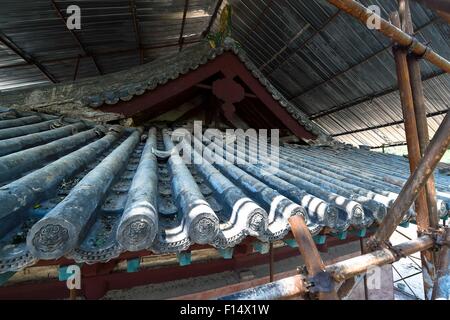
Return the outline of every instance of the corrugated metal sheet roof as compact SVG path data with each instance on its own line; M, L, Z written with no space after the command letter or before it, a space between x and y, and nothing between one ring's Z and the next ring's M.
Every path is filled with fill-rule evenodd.
M357 145L364 144L373 147L381 146L384 144L397 144L405 141L404 127L402 123L403 116L398 91L395 91L386 95L319 118L314 120L328 132L334 132L335 138L342 142L351 143ZM450 77L445 74L431 79L424 82L424 87L427 109L429 130L430 136L433 136L444 117L445 113L449 108L450 100ZM361 131L369 128L373 128L366 131ZM347 132L353 132L355 133L345 134Z
M173 149L174 145L167 127L145 131L117 126L107 127L35 113L21 113L11 110L0 110L0 251L0 273L19 270L41 259L54 259L64 256L80 262L95 263L116 257L123 251L149 250L157 253L185 251L193 244L206 244L221 249L232 248L249 235L265 242L284 239L289 231L288 218L295 214L303 215L312 234L344 233L348 230L364 231L382 220L409 174L407 161L401 157L340 146L336 148L282 146L279 150L279 158L265 158L249 143L244 153L235 147L232 153L237 158L250 157L245 161L229 162L230 157L224 152L221 160L209 164L207 156L201 163L186 164ZM450 177L436 172L440 217L446 216L450 207ZM414 219L414 211L410 209L404 220Z
M248 51L255 63L284 95L299 108L308 114L331 135L339 135L338 140L348 143L375 146L406 141L399 125L387 126L366 132L351 133L344 135L340 134L387 124L401 120L402 116L398 93L391 93L397 89L395 68L390 41L382 35L366 28L353 18L340 12L325 1L250 1L230 1L234 6L237 17L235 21L234 36ZM416 35L420 41L428 43L445 58L450 58L450 26L435 16L433 12L412 1L411 6ZM421 65L423 78L428 79L425 83L425 93L429 113L448 110L449 77L427 62L422 61ZM378 4L382 9L382 17L387 18L389 13L397 9L396 1L360 1L365 5ZM430 119L430 134L436 130L436 123L443 117L435 116Z
M367 29L352 17L340 12L324 0L284 0L280 1L264 0L229 0L234 9L233 22L233 37L240 42L253 61L277 88L300 109L324 125L330 134L341 134L344 129L349 131L379 125L382 117L385 125L398 118L399 102L391 92L396 90L396 75L389 40L381 34ZM22 1L4 0L0 17L0 30L31 56L43 65L46 70L59 81L70 81L73 77L77 56L81 53L80 68L77 77L81 78L100 74L94 62L94 57L101 72L108 73L129 68L140 63L139 38L145 62L179 51L179 39L183 18L185 0L163 1L159 0L147 1L135 0L137 24L140 38L136 37L130 1L122 0L96 1L70 1L70 4L79 4L82 10L82 30L75 32L88 52L85 53L58 16L50 1L44 0ZM434 50L450 60L450 26L441 20L430 10L411 0L412 17L419 40L430 43ZM0 45L1 90L41 84L49 81L38 69ZM190 0L183 35L186 47L202 38L218 1L210 0ZM432 92L436 87L448 90L449 75L441 76L435 67L426 62L421 62L423 77L427 79L426 94L435 111L449 109L444 93ZM386 144L401 138L394 127L384 127L381 134L357 133L338 137L341 141L371 145ZM355 113L359 105L367 111L371 100L376 100L383 116L375 119L364 112L352 117L343 127L348 112L333 111L350 108ZM387 18L389 13L397 9L395 1L385 0L371 1L363 0L364 5L378 4L381 8L383 17ZM62 13L69 1L55 1Z
M143 51L145 61L150 61L179 47L178 43L183 18L184 0L165 1L155 0L64 1L54 1L61 14L67 18L66 8L70 5L78 5L81 9L81 30L73 30L81 45L66 27L64 20L59 17L55 8L50 0L37 0L19 1L7 0L2 2L2 11L0 15L0 31L11 39L15 45L39 62L60 82L72 80L78 55L82 56L77 78L86 77L123 70L140 63L140 47ZM211 0L194 1L190 0L183 35L185 46L200 39L200 34L205 30L215 6L215 1ZM35 85L33 68L16 55L12 55L10 50L0 45L0 66L11 66L3 71L14 75L17 70L22 71L21 77L15 77L12 84L0 82L0 90L12 89L16 87ZM136 7L136 14L141 44L137 39L132 10L133 2ZM97 59L99 70L92 62ZM48 82L45 77L41 77L42 82Z

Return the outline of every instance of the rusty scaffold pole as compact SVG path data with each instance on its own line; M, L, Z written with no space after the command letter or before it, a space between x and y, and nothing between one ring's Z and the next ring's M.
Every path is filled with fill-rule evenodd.
M381 243L386 242L400 223L400 219L416 199L417 222L419 233L433 231L438 228L438 221L434 183L430 176L448 146L449 135L448 120L448 113L435 136L433 146L428 148L429 152L425 152L429 141L424 98L420 70L417 57L424 58L446 72L450 73L450 62L439 55L412 36L413 28L407 1L399 0L402 24L398 14L391 15L392 24L374 13L363 5L353 0L328 0L328 2L364 23L374 18L380 23L379 31L397 43L394 49L400 94L402 105L411 171L413 173L375 235L368 243L372 250L379 247ZM436 261L431 250L422 253L422 261L424 276L425 297L430 299L435 273L435 265ZM424 157L419 166L419 161L423 155ZM406 52L410 51L409 58Z
M427 114L419 60L421 58L413 54L409 54L407 58L414 109L420 152L420 156L422 157L429 142L429 136L427 118L426 114ZM436 198L436 192L435 188L434 177L430 176L425 189L426 191L427 202L429 213L429 219L430 227L437 228L439 220L437 211ZM402 28L405 32L412 35L414 32L410 9L409 4L409 0L399 0L399 10Z
M446 227L444 235L441 245L442 247L439 254L437 274L433 288L432 299L442 299L446 300L450 299L450 252L449 248L450 244L450 228Z
M298 245L299 250L304 260L308 276L308 282L312 283L313 285L311 292L317 294L318 299L323 300L339 300L338 296L335 290L335 284L330 275L330 274L325 271L325 265L322 259L304 219L302 216L297 215L289 218L289 223L291 227L291 230Z
M450 73L450 62L435 52L428 46L421 43L416 38L409 35L397 27L393 25L386 20L378 16L363 5L353 0L326 0L331 4L351 15L365 24L375 17L380 23L380 29L377 30L390 38L401 46L409 48L413 53L424 58L447 73Z
M426 149L424 155L415 171L408 179L394 203L388 210L388 214L384 219L375 234L368 240L368 247L374 249L378 248L388 240L402 220L404 215L422 190L437 165L450 144L450 112L448 112L431 142ZM422 265L423 269L425 298L433 298L431 295L433 288L433 282L440 281L440 279L448 277L448 264L446 273L436 276L433 263L436 260L430 257L431 247L421 249ZM427 230L435 237L439 234L436 229ZM429 262L429 265L424 266L424 262ZM443 244L448 247L448 242ZM404 255L405 251L398 254ZM445 269L445 265L439 269ZM449 250L445 248L441 250Z
M410 255L420 251L426 250L436 245L434 240L430 235L425 235L416 239L405 242L390 248L382 248L375 251L326 266L322 271L334 283L339 283L365 273L372 268L376 266L381 266L394 263L403 257L397 253L401 252L405 255ZM306 297L311 291L310 281L301 275L296 275L248 289L219 298L222 300L269 300L287 298ZM317 259L312 255L308 255L310 259L315 260L313 264L317 263ZM306 248L301 248L301 252Z
M416 169L421 158L419 139L415 112L413 95L407 58L407 50L394 44L393 51L396 64L397 76L400 96L403 114L406 139L407 142L408 156L411 174ZM416 220L419 233L428 231L430 227L430 218L426 192L426 189L421 189L418 194L415 202ZM425 298L430 298L435 275L434 253L430 250L425 252L421 252L422 268ZM400 20L398 12L393 12L390 17L394 26L400 27Z
M433 294L432 298L433 300L437 299L450 300L450 248L449 250L450 242L450 228L446 227L445 230L441 245L442 245L441 251L439 253L438 265L435 282L433 288Z
M426 114L426 108L422 82L420 66L418 61L418 57L414 54L408 54L406 59L412 96L413 110L415 118L418 142L419 146L419 158L423 156L425 150L429 142L428 126ZM420 192L416 205L425 199L427 206L427 212L417 211L416 219L418 228L419 235L423 232L427 232L430 228L437 229L439 221L437 210L436 197L436 193L433 174L431 175L426 184L424 189ZM425 298L427 299L431 298L432 289L436 274L436 257L432 249L421 253ZM411 35L414 33L412 20L409 5L409 0L399 0L399 4L400 22L398 16L394 17L395 21L392 21L395 26L400 27L400 23L402 30ZM411 167L411 172L416 168ZM411 162L411 155L409 157Z

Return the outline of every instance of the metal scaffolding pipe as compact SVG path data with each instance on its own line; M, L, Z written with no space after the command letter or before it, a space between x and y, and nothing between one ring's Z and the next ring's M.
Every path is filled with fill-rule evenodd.
M392 263L402 258L393 252L401 252L405 255L408 255L431 248L434 244L434 240L429 236L422 236L422 237L393 246L391 250L387 249L383 249L339 262L331 265L325 266L325 271L329 273L335 282L341 282L366 272L373 267ZM276 281L220 298L222 300L237 300L280 299L298 296L302 296L308 291L305 277L298 275Z
M404 123L406 139L407 141L408 157L410 165L410 172L412 173L416 169L421 157L418 134L416 123L416 118L414 110L414 105L407 60L407 53L405 50L398 48L394 48L393 52L396 64L397 76L399 87ZM420 189L415 202L416 218L419 230L425 230L430 226L429 221L427 198L426 199L425 189ZM395 26L400 27L400 20L398 12L394 12L390 16L392 22Z
M318 251L314 241L306 226L304 219L300 216L292 216L289 220L291 231L299 247L300 252L304 258L306 267L309 274L313 275L321 272L325 270L325 266Z
M217 300L272 300L284 298L285 299L294 298L302 295L306 293L307 289L305 281L303 276L299 275L297 275L290 277L286 278L273 282L252 288L247 289L230 295L219 298Z
M30 229L26 241L32 255L39 259L49 260L58 258L68 253L76 247L86 234L92 220L92 216L114 180L119 173L126 164L131 154L140 140L141 130L134 130L127 139L123 142L104 159L79 182L75 186L62 202L59 203Z
M413 109L408 111L414 114L415 125L414 126L417 133L417 143L420 150L416 150L414 155L410 153L410 140L408 143L408 155L410 162L417 161L422 157L426 147L429 143L428 128L426 113L425 98L424 100L420 67L416 57L412 55L407 55L401 52L402 63L406 56L406 67L409 85L411 92L411 100ZM437 228L439 219L437 210L435 189L433 175L430 175L425 187L421 190L416 203L417 213L416 220L419 233L430 228ZM425 298L429 298L435 277L436 259L434 252L430 250L421 253L424 288ZM409 34L413 34L413 27L408 0L399 0L399 10L400 16L396 14L392 21L398 28L401 24L403 30ZM405 119L405 131L407 128L406 117ZM420 210L426 207L427 210L423 212ZM423 201L426 205L421 204Z
M432 237L428 236L423 236L418 238L392 247L392 249L385 248L363 255L330 265L326 267L326 271L330 273L333 278L336 282L340 282L366 272L372 267L390 264L399 260L404 256L407 256L417 252L426 250L430 248L434 245L434 241ZM401 251L401 254L395 254Z
M331 4L351 15L365 24L374 17L380 21L380 27L379 31L400 45L408 48L416 55L424 58L447 73L450 73L450 62L436 53L429 47L419 42L416 38L409 35L379 16L378 16L361 4L353 0L326 0Z
M446 227L443 239L443 244L440 250L437 269L435 282L433 288L432 299L446 300L450 300L450 237L450 228Z
M376 247L379 242L388 240L401 221L405 213L415 200L419 192L423 187L450 144L450 113L449 111L425 151L424 157L420 161L418 166L407 181L404 186L398 197L395 201L392 207L388 209L388 214L385 218L373 237L371 239Z
M418 59L413 55L408 55L407 58L413 101L420 151L422 157L429 142L429 138L427 118L426 114L427 110L425 103L425 100L420 65ZM433 174L431 175L427 182L425 189L428 211L430 227L437 228L439 220L436 199L436 192ZM412 20L409 3L409 0L399 0L399 9L401 22L404 27L404 31L413 35L414 31Z
M158 232L158 214L157 201L158 165L156 156L153 153L153 149L156 149L156 128L151 128L148 133L148 137L137 169L128 192L128 197L122 217L120 219L116 233L116 238L119 244L125 249L129 251L137 251L147 249L151 246Z
M323 261L312 237L307 228L304 218L301 216L294 216L289 219L292 233L298 245L299 250L304 260L309 277L313 278L325 273L325 265ZM322 277L322 288L318 292L318 296L320 300L338 300L338 297L334 287L334 284L331 278L326 277ZM327 290L323 289L327 286Z

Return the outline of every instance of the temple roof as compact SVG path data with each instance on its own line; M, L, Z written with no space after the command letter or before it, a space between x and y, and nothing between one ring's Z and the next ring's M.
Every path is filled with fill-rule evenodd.
M373 152L344 145L335 145L331 147L282 145L279 150L279 161L275 163L260 155L248 144L244 153L236 149L234 154L238 159L247 156L257 162L244 163L224 161L185 164L173 150L174 145L170 135L177 128L165 126L148 128L127 128L120 126L103 125L37 113L29 113L8 109L0 109L0 272L17 271L42 259L70 258L78 262L94 263L111 259L126 251L146 250L157 253L180 253L196 245L213 246L223 253L249 237L256 242L265 243L285 239L289 232L288 217L297 214L303 215L312 234L319 238L328 235L344 237L346 232L364 233L367 228L376 228L397 195L408 176L408 164L406 158ZM440 215L445 218L450 207L450 177L437 169L435 174ZM405 218L405 222L415 218L412 208Z

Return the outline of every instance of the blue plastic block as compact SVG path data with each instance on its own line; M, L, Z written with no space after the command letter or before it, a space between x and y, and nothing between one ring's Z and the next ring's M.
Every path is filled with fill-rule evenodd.
M365 237L367 233L367 229L365 228L361 228L363 229L355 229L350 231L351 236L352 235L355 235L362 238L363 237Z
M231 259L233 258L233 254L234 248L226 248L224 249L220 249L218 250L221 256L225 259Z
M262 242L256 241L258 242L253 242L253 250L261 254L267 254L269 251L270 246L269 243Z
M185 266L190 265L192 261L191 252L179 252L181 253L177 253L177 258L180 266Z
M365 237L367 232L367 229L364 228L362 229L357 230L357 235L360 237Z
M400 225L401 227L408 228L410 224L409 222L402 222Z
M69 277L73 275L73 273L67 271L67 270L70 265L65 265L67 266L59 266L58 271L58 277L59 281L66 281ZM81 264L79 264L77 265L81 267Z
M0 286L1 286L7 282L16 272L11 271L9 272L1 273L0 276Z
M66 281L71 275L71 273L68 273L67 270L68 266L59 266L58 271L58 277L59 281Z
M290 247L293 248L297 248L298 246L298 245L295 239L287 239L283 240L284 242L285 243Z
M345 240L347 237L347 231L341 231L343 232L335 233L331 233L332 236L339 239L340 240Z
M316 235L314 236L313 237L313 238L316 244L325 244L326 240L326 235Z
M130 273L136 272L139 271L140 263L140 258L137 258L133 259L127 260L127 272Z

